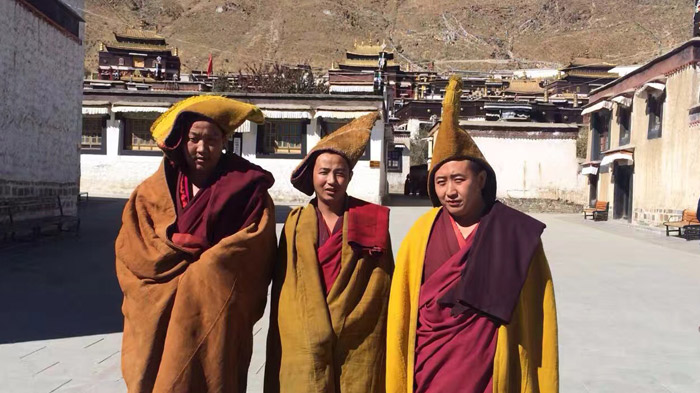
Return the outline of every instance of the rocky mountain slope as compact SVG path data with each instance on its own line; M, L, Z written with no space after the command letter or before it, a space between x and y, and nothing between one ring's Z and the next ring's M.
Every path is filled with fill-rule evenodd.
M342 59L345 49L352 47L354 41L380 40L396 53L397 60L416 69L433 61L437 70L498 69L556 67L577 56L597 57L618 64L631 64L643 62L690 38L692 29L693 1L681 0L419 0L85 0L86 38L86 71L96 68L98 42L125 28L144 26L158 29L171 45L179 47L184 71L205 69L209 53L213 55L216 72L234 72L247 64L265 62L289 64L308 63L316 67L329 68L332 62Z

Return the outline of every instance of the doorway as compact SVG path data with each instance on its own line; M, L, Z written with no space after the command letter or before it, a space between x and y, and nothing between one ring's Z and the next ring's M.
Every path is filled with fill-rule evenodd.
M622 219L632 222L632 208L633 186L633 165L621 165L616 161L614 171L614 198L613 219Z
M589 182L589 207L595 207L596 201L597 203L598 193L598 176L597 174L595 175L590 175L588 176Z

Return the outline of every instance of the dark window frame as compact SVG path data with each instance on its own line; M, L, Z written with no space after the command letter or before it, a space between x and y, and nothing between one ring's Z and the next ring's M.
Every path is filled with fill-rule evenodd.
M623 146L629 144L631 140L631 133L632 111L632 107L624 107L626 106L618 106L617 121L619 125L619 135L618 142L619 146Z
M648 117L648 124L647 139L660 139L663 135L663 111L666 99L666 95L665 92L658 96L650 94L648 95L647 100L646 112Z
M256 146L255 150L256 158L276 158L299 159L305 157L307 150L307 127L310 122L308 119L266 119L264 124L260 125L257 125ZM298 123L300 128L301 150L299 154L272 153L264 152L264 140L266 128L266 124L274 122Z
M318 123L320 130L320 134L321 138L322 138L335 131L341 127L345 125L350 123L353 119L335 119L327 120L321 117L318 118ZM365 161L369 161L371 157L371 136L363 155L358 160ZM338 125L333 130L329 132L328 124Z
M119 146L118 150L120 155L129 156L162 156L163 154L162 150L159 149L155 150L136 150L126 149L125 144L125 139L128 134L133 132L127 129L128 120L147 120L149 119L137 118L132 118L120 115L116 118L120 121L119 134ZM155 121L155 117L152 121Z
M401 173L403 170L403 149L395 146L393 148L387 151L386 164L386 168L387 172L396 172ZM392 153L398 154L398 159L390 157ZM399 165L395 166L391 165L391 161L397 161Z
M608 110L601 110L591 114L590 125L592 133L591 144L591 160L596 161L602 159L602 152L610 149L610 139L611 112Z
M98 116L83 116L83 123L81 127L81 143L80 154L106 155L106 134L107 122L108 116L104 115L100 115ZM84 131L85 120L89 118L90 119L100 118L102 123L101 132L101 139L102 141L99 149L94 149L84 148L82 144L82 136Z

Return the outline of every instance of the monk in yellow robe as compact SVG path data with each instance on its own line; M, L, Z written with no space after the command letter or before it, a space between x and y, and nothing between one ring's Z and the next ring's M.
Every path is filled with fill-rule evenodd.
M357 119L322 139L312 150L292 174L292 185L307 195L315 194L315 198L306 206L294 209L286 220L279 247L278 260L273 280L271 315L265 375L265 392L368 393L385 392L385 353L387 308L393 259L388 232L389 209L348 196L346 190L352 176L352 169L365 150L370 136L370 131L377 119L377 112Z
M474 393L553 393L558 392L558 360L556 312L551 275L540 237L545 227L542 223L497 201L495 173L469 135L458 126L462 79L451 77L443 104L442 120L436 137L429 176L428 189L434 208L418 219L404 240L398 253L391 289L387 330L387 393L457 392Z
M253 324L263 316L274 262L276 244L274 206L268 192L275 179L268 172L236 155L222 153L225 141L244 120L259 122L265 120L258 107L222 97L198 96L181 101L155 121L151 129L154 138L166 155L159 169L136 188L125 207L122 226L115 244L117 277L123 292L124 331L122 345L122 371L129 393L174 392L246 392L247 373L252 353Z

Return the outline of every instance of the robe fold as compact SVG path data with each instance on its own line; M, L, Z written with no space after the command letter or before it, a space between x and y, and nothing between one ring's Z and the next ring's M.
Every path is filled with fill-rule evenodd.
M385 391L385 352L387 307L393 263L388 233L388 209L349 197L348 207L343 217L340 252L340 269L327 294L323 287L324 280L319 259L319 226L316 208L311 204L293 210L287 218L280 243L273 283L265 376L265 392L371 393ZM338 233L331 235L321 247L331 254L339 248L330 243Z
M221 159L212 177L196 195L192 195L192 186L185 174L181 172L177 174L177 190L175 200L177 219L172 239L175 244L201 252L257 220L265 206L265 197L274 180L270 174L237 155L224 155Z
M476 392L491 391L483 382L490 365L492 390L496 393L554 393L558 392L558 358L556 308L550 271L539 237L543 226L521 213L496 203L489 214L482 219L472 238L469 251L463 248L450 256L451 260L432 268L432 275L427 276L426 283L440 274L445 274L451 285L436 286L432 293L424 295L437 303L433 309L441 314L423 314L419 320L419 309L429 303L421 303L421 290L427 264L429 240L441 221L437 218L443 208L434 208L417 220L404 240L398 253L392 285L387 326L387 393L411 393L429 378L438 378L441 372L450 372L460 364L448 365L444 371L436 365L430 368L432 374L420 375L428 362L443 355L443 362L452 361L452 357L481 365L475 371L479 376L470 375L465 380L477 379L475 384L462 386L433 384L425 385L431 391L453 391ZM465 353L465 347L446 345L447 350L454 349L456 353L438 354L439 347L427 348L428 361L416 354L434 343L425 340L426 336L441 339L441 329L468 325L472 332L470 352ZM446 323L433 331L425 322L426 315L431 318L428 323ZM470 290L476 285L482 288L481 292ZM495 348L491 354L489 350L495 338ZM470 342L454 338L458 344ZM483 356L481 363L473 356ZM503 290L504 296L499 296L499 289ZM529 231L524 238L521 231ZM534 249L528 254L534 240ZM501 258L495 262L494 256Z
M477 229L464 239L451 218L443 210L436 220L434 228L430 236L426 252L424 280L420 288L418 319L416 336L415 393L434 392L460 392L483 393L492 392L493 361L496 345L498 325L491 319L470 309L457 315L452 315L452 309L439 304L438 300L451 290L459 279L467 261L467 256L472 246Z
M247 373L252 351L254 323L263 316L275 253L276 238L273 202L266 191L259 194L263 203L259 213L249 224L205 248L188 248L175 244L171 236L178 232L175 201L177 172L165 161L156 172L135 189L125 207L120 231L115 244L117 278L124 294L122 309L125 318L122 345L122 371L129 393L167 392L246 392ZM216 213L205 208L202 214ZM238 217L243 224L249 217ZM227 198L224 193L212 197ZM231 218L224 210L222 218ZM208 214L207 220L216 219Z
M326 295L327 296L340 271L342 254L342 229L344 220L341 216L337 221L332 231L327 226L320 211L316 207L318 226L318 243L317 256L321 270L323 288Z

